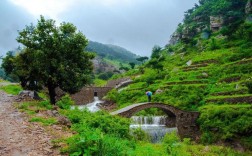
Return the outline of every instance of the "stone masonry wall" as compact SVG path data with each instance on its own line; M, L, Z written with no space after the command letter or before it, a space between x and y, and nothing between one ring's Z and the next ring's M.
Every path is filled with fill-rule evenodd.
M90 103L94 101L94 96L98 96L100 100L101 99L113 88L109 87L85 87L83 88L77 93L71 95L71 98L75 101L76 105L81 105Z

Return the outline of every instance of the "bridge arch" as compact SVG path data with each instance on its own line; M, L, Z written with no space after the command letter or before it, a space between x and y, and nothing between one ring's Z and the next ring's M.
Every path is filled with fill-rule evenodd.
M147 102L149 103L143 103L133 104L131 105L111 113L113 115L118 115L129 118L139 111L149 108L159 108L163 110L169 116L173 117L175 119L177 130L178 128L178 133L182 139L183 138L188 137L194 139L195 141L198 137L199 138L200 133L199 128L196 122L196 121L199 116L199 112L194 112L184 111L177 108L173 106L167 104L159 103L153 103Z

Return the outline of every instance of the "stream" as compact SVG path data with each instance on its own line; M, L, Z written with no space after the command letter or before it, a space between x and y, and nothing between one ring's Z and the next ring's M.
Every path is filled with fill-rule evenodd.
M132 119L132 123L130 125L130 129L135 129L140 127L143 130L148 134L150 135L150 138L152 143L156 143L160 142L165 135L166 133L170 133L174 131L178 131L176 127L170 128L166 127L165 123L166 121L166 116L132 116L131 119ZM76 107L80 108L78 109L83 109L87 108L88 110L92 112L96 112L100 110L101 109L97 106L101 103L103 103L103 101L99 100L99 98L98 97L94 97L94 101L91 103L84 105L73 106L73 108Z
M91 103L83 105L73 106L73 108L78 107L79 109L83 109L87 108L90 112L96 112L100 110L101 109L97 106L101 103L103 103L103 101L99 100L99 99L96 95L94 98L94 101Z

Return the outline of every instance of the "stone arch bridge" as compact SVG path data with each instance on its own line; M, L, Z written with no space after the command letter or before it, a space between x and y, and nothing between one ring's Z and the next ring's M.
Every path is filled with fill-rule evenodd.
M168 116L167 125L169 127L177 127L179 136L182 138L186 138L187 137L197 140L200 135L199 127L196 123L196 121L199 116L199 112L195 112L185 111L179 109L173 106L167 104L159 103L152 103L148 102L146 103L142 103L134 104L113 112L110 114L114 115L118 115L129 118L138 112L145 109L150 108L159 108L164 111L167 115Z

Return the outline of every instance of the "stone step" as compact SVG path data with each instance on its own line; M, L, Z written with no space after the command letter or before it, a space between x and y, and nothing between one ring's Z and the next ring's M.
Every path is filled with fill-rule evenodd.
M238 95L247 94L248 92L248 90L244 88L242 89L229 91L225 92L221 92L211 93L212 96L223 96Z
M252 95L250 94L246 94L248 95L243 95L229 96L225 96L221 97L217 96L218 97L213 97L206 99L206 102L209 103L220 103L218 104L227 103L234 104L245 103L252 104Z
M184 84L182 85L187 84L204 84L208 82L205 78L203 82L203 80L199 80L185 81L175 81L167 82L166 85L171 85Z
M208 85L206 84L183 84L183 86L191 86L204 88ZM172 85L166 85L161 87L161 89L167 89L177 86L181 86L181 84L176 84Z
M203 63L210 64L214 64L219 63L219 61L212 59L207 59L209 60L204 60L196 61L192 64L194 65L199 64L205 64Z
M181 68L184 70L193 68L192 69L203 67L207 67L209 65L206 63L201 63L203 64L198 64L192 65L185 67Z
M218 81L220 82L224 82L228 83L240 81L241 79L241 77L239 76L232 76L234 77L230 77L224 78Z

